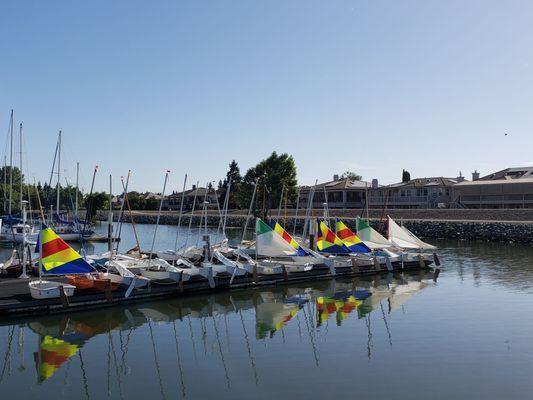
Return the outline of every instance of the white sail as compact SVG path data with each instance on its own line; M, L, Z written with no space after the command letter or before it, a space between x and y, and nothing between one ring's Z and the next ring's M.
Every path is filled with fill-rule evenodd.
M408 233L401 227L388 215L388 232L389 240L394 246L405 249L423 249L423 247L414 239L412 235Z
M400 227L414 240L414 242L418 244L421 249L428 250L432 250L436 249L436 246L430 244L425 242L420 239L405 227L404 226Z

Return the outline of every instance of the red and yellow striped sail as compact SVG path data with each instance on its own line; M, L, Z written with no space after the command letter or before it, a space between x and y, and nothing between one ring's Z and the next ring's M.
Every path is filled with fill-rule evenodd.
M320 252L335 254L346 254L350 253L350 250L344 243L327 225L324 221L320 221L319 226L317 237L317 247Z
M42 228L39 235L39 242L36 249L40 249L41 253L42 264L43 272L51 274L81 274L95 271L81 256L78 252L71 247L50 228L43 224Z
M298 252L297 256L303 256L307 255L307 253L304 249L303 250L299 244L278 222L273 222L272 220L271 224L274 231L278 234L288 243L294 248L299 251Z

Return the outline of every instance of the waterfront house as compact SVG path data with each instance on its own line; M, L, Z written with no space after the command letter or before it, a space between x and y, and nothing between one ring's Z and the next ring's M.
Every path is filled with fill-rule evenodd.
M419 209L446 208L450 207L452 187L464 179L461 175L457 178L437 177L429 177L412 179L406 182L402 182L380 187L374 184L369 193L369 208L408 209Z
M315 188L315 192L313 198L313 208L318 209L324 208L325 196L327 193L328 207L331 209L352 209L363 208L365 205L366 194L370 189L372 184L368 182L348 179L340 179L338 175L334 175L333 180L317 184ZM304 209L308 206L309 196L313 186L301 186L300 191L299 209Z
M476 170L473 174L473 180L470 182L463 182L458 184L453 187L453 205L457 208L468 208L481 209L498 208L502 209L507 208L533 208L533 167L519 167L517 168L509 168L481 177Z

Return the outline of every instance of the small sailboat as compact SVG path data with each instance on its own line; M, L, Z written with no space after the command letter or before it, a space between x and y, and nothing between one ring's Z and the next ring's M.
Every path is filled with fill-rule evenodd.
M66 296L72 296L76 288L74 285L68 284L62 282L42 280L42 274L64 275L69 274L88 274L95 270L81 256L52 230L43 223L39 235L37 248L39 252L39 279L28 283L32 298L41 299L60 298L62 288Z

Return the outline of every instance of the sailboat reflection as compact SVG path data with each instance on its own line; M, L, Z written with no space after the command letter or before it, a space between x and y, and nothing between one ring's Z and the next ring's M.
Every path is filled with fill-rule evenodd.
M336 323L340 327L352 314L365 321L369 331L369 357L371 348L370 313L378 309L388 329L385 308L389 313L402 306L411 297L425 288L434 284L432 275L423 272L353 279L320 281L259 290L225 293L144 303L129 306L45 317L26 323L39 337L39 349L34 353L39 383L48 380L71 359L80 352L83 346L94 337L107 334L109 343L110 360L115 360L116 375L126 375L130 369L126 366L129 340L136 334L136 329L146 325L149 330L156 372L163 392L164 380L160 377L159 364L164 344L156 343L161 331L174 333L177 360L182 394L185 395L185 375L182 363L183 351L197 359L203 342L204 356L218 354L223 367L228 388L231 375L226 360L229 355L230 338L243 342L257 383L259 379L252 343L246 317L250 315L255 319L255 340L272 339L278 331L282 333L291 323L301 333L301 327L306 326L317 366L319 361L316 333L334 314ZM120 346L113 346L113 333L119 336ZM214 342L208 345L206 341L210 339ZM123 353L116 357L115 351Z

